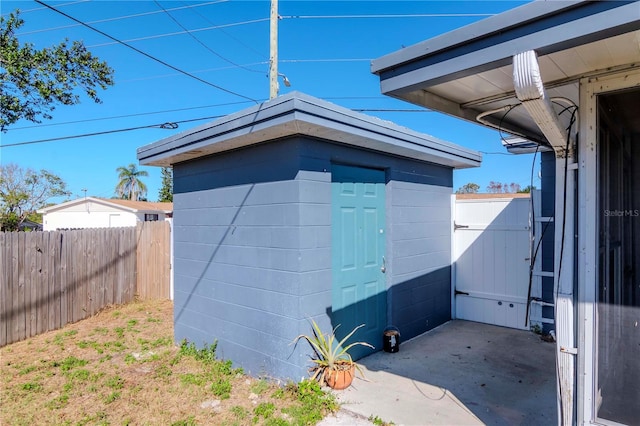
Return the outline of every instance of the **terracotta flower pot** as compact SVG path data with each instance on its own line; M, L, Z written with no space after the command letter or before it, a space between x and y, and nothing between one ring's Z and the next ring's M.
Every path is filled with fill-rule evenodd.
M325 381L327 385L333 389L337 390L341 390L346 388L350 386L355 376L355 364L351 363L341 363L337 364L335 369L328 369L325 373Z

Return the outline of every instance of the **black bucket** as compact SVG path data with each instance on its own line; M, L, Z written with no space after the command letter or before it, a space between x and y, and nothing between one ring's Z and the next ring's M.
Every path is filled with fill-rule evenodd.
M390 326L385 329L383 333L383 351L391 353L395 353L399 351L400 341L400 332L396 327Z

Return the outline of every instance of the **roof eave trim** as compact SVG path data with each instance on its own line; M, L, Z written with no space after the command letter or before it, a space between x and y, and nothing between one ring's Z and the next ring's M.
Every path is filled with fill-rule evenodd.
M427 155L430 162L456 168L479 166L482 158L479 153L428 135L422 134L384 120L358 113L309 96L296 93L249 109L138 149L138 158L142 165L166 166L184 161L286 137L298 135L311 137L338 142L371 149L374 143L377 151L418 158Z

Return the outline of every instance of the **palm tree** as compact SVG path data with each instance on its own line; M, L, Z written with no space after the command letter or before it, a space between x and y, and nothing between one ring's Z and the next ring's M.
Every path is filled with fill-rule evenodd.
M146 185L140 180L140 177L147 177L149 173L143 170L139 170L135 164L130 164L126 167L118 167L116 170L118 173L119 182L116 187L116 192L119 197L136 201L146 197L147 189Z

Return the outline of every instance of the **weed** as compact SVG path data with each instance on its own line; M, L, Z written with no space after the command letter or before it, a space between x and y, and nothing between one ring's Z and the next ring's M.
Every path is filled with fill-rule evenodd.
M115 376L111 377L105 381L105 385L111 388L116 390L121 389L124 387L124 379L119 376Z
M232 414L234 414L235 417L240 420L245 419L248 415L248 411L244 408L240 406L232 406L230 410Z
M64 341L62 333L58 333L54 338L52 343L57 345L61 347L62 349L64 346Z
M155 340L150 343L150 344L152 348L156 348L164 346L169 346L173 345L173 340L170 336L166 336Z
M65 374L68 378L74 380L84 381L88 380L91 374L89 370L83 369L76 369L78 370L73 370L66 373Z
M69 396L67 393L65 393L53 399L46 404L47 407L51 409L58 409L62 408L68 404Z
M89 363L85 360L84 360L71 356L66 358L60 362L54 362L52 365L55 367L60 367L62 371L68 371L76 367L82 367Z
M120 398L121 395L120 392L115 391L111 393L104 399L105 404L109 404L115 401Z
M391 426L395 424L392 422L387 422L376 416L371 415L368 419L371 422L375 425L378 426Z
M295 424L315 424L321 420L326 414L336 411L339 407L333 394L322 391L318 382L308 380L304 380L297 385L290 383L286 386L285 391L293 395L301 404L301 405L283 409L282 411L297 419Z
M199 386L203 385L205 382L205 378L201 375L191 373L188 373L181 375L180 380L182 384L186 385L191 384Z
M211 390L213 394L217 396L221 399L229 399L232 386L229 380L221 379L216 379L211 386Z
M143 351L147 351L149 350L150 342L149 340L139 338L138 340L137 340L140 345L141 350Z
M142 362L153 362L158 361L162 358L161 357L159 354L151 352L149 352L142 360Z
M113 341L105 342L103 345L105 349L112 349L117 351L121 351L125 349L126 349L126 347L125 343L119 340L115 340L117 341Z
M116 327L115 326L114 331L119 339L122 339L124 336L124 331L125 331L123 327Z
M137 361L135 357L131 354L127 354L124 359L125 363L128 365L130 365L136 362Z
M155 377L159 378L163 377L164 378L170 377L173 373L171 369L171 368L166 365L162 365L156 369L155 372Z
M131 331L135 331L134 328L138 323L138 320L132 319L127 321L127 329Z
M254 394L260 395L266 391L269 387L269 383L265 380L263 379L257 381L252 384L250 388L251 392L256 393Z
M266 420L264 424L266 426L289 426L290 424L288 421L282 418L273 417Z
M107 335L109 331L108 328L102 327L95 327L92 333L93 334Z
M30 366L22 369L17 373L20 375L25 375L38 369L37 368L36 366Z
M147 322L156 323L158 323L162 321L161 319L156 318L152 317L148 317L147 320Z
M32 382L29 382L22 384L21 389L30 392L34 391L38 391L42 389L42 385L38 383Z
M270 418L273 414L275 410L275 405L272 403L262 403L255 407L253 411L256 416L265 418L266 419Z
M70 330L65 332L62 334L66 337L70 337L75 335L79 332L76 330Z
M217 345L217 341L210 346L209 347L206 343L202 349L197 349L194 342L188 343L185 339L181 342L179 354L182 356L189 356L199 361L207 363L212 363L216 361L216 356L215 356Z
M114 311L112 315L114 316L112 317L118 318L122 316L122 312L118 310L117 310L115 311Z
M77 341L77 346L82 349L86 349L86 348L90 347L96 350L97 353L100 354L104 353L104 350L101 344L93 340L82 340L78 342Z
M186 420L181 420L171 423L171 426L196 426L197 424L194 416L189 416Z
M284 399L286 395L285 390L282 388L279 387L273 392L272 397L276 399Z
M103 362L112 360L113 358L113 356L109 354L108 354L103 357L99 359L99 363L103 363Z

